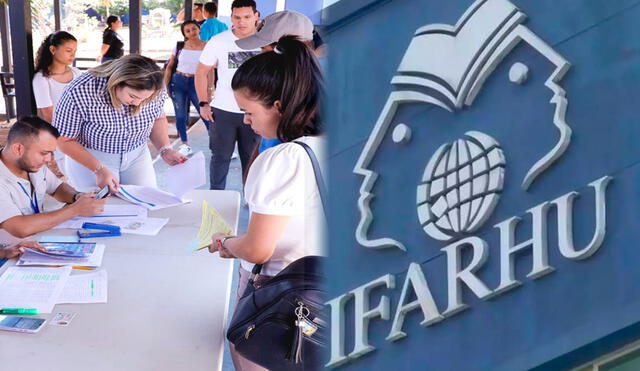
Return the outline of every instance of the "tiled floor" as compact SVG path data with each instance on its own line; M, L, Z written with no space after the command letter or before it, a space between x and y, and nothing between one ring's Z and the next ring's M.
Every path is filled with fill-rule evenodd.
M203 151L206 159L206 169L208 174L211 153L208 147L209 138L205 127L201 120L188 131L189 142L194 152ZM236 190L242 193L242 175L239 157L231 161L227 182L227 189ZM238 233L240 234L245 232L248 224L249 216L248 208L242 203L239 220ZM164 173L168 166L161 160L155 161L155 167L159 185L162 188L166 181L164 177ZM225 347L222 371L233 371L234 369L227 346ZM236 294L238 264L236 263L234 267L234 271L231 294L234 299ZM209 189L209 183L206 184L199 189ZM231 309L232 309L235 303L232 298Z

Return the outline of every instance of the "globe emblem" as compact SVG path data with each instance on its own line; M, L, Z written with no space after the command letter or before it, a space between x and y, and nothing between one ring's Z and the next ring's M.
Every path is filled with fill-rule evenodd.
M430 159L423 174L422 181L417 188L417 208L419 221L424 231L434 239L446 241L476 230L488 219L497 204L504 182L505 158L497 140L481 132L470 131L465 134L465 138L441 146Z

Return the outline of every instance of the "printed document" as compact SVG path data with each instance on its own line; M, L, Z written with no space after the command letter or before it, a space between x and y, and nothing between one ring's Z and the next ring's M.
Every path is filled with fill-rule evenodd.
M69 277L72 268L69 266L57 268L29 267L19 267L16 266L8 268L0 278L0 308L33 308L37 309L39 313L51 313Z
M104 269L98 271L81 274L75 274L70 276L59 297L57 303L107 303L107 273Z

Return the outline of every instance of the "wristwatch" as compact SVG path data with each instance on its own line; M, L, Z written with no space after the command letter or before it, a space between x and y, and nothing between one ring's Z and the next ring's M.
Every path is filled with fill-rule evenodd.
M210 102L205 101L201 101L198 103L199 107L203 107L210 104L208 103Z

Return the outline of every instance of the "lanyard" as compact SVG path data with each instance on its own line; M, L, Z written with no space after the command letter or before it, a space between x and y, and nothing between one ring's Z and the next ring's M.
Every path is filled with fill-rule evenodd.
M25 194L29 199L32 209L36 215L37 214L40 213L36 192L35 191L32 193L33 197L32 198L22 184L18 182L18 184Z

